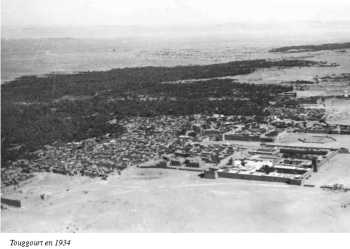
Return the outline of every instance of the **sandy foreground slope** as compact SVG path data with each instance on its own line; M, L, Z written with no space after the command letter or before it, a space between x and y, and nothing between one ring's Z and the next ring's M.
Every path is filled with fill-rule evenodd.
M39 174L16 190L9 188L3 190L3 196L21 199L23 207L19 209L9 208L2 210L1 223L1 232L350 232L350 193L324 191L319 188L310 188L274 183L227 179L210 180L198 178L197 173L162 169L151 169L129 168L121 176L117 175L111 176L107 181L82 177L71 177L46 173ZM44 193L44 200L39 196Z

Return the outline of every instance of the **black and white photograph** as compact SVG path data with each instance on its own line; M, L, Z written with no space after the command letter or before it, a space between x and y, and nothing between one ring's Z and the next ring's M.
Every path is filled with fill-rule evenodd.
M31 233L81 234L86 233L197 233L350 233L350 1L344 0L126 0L1 0L1 233L15 234L4 243L14 249L26 246L15 240L16 234ZM58 236L52 247L69 247L70 241ZM37 248L45 245L31 241L28 245Z

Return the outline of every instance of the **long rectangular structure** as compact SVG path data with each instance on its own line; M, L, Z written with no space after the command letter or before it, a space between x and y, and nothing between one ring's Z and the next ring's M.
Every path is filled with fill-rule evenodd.
M261 173L260 174L255 172L253 173L234 172L218 170L217 172L217 176L219 177L237 179L253 180L262 181L279 182L286 183L294 185L302 185L303 181L305 178L307 173L304 174L299 177L286 177L281 174L282 175L269 175Z

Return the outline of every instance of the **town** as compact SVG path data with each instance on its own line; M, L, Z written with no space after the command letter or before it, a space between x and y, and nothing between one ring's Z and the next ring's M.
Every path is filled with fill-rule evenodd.
M332 134L347 136L350 132L350 125L328 124L325 120L325 110L321 108L305 108L305 100L300 102L296 107L278 107L280 100L278 95L276 102L268 108L270 115L266 116L264 120L257 121L255 116L250 116L215 114L210 115L200 114L181 116L131 117L119 121L115 119L108 121L111 125L116 124L123 126L127 131L121 135L116 137L110 134L69 143L48 145L33 153L33 159L21 159L14 162L11 167L2 169L2 184L6 186L16 184L31 177L34 172L51 172L60 174L99 177L106 180L109 174L114 173L122 174L122 170L128 167L135 166L142 168L160 168L197 171L201 177L212 179L219 177L253 180L272 181L300 185L326 163L338 153L349 153L349 147L343 147L338 144ZM288 145L283 142L284 138L298 135L303 134L298 140L298 145ZM296 101L296 95L284 93L283 101Z

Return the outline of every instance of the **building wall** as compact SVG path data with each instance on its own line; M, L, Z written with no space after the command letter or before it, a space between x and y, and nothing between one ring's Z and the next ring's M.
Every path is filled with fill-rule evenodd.
M218 173L217 171L218 177L229 178L237 179L254 180L264 181L277 182L281 182L296 185L300 185L304 182L303 181L302 179L294 179L281 177L264 175L254 175L242 174L227 172L219 171Z
M15 207L21 207L21 201L19 200L10 199L1 197L1 203L4 204Z
M248 141L260 141L260 137L258 136L239 135L235 134L224 134L224 140L231 140Z

